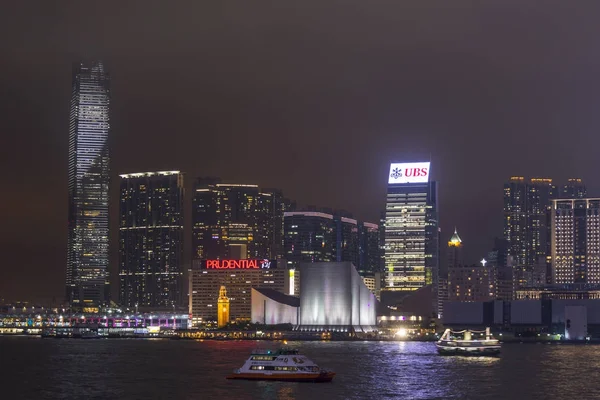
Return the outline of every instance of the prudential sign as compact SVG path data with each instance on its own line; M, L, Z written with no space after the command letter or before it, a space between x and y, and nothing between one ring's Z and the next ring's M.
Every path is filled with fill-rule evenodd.
M418 163L391 163L388 182L390 184L417 183L425 183L429 181L430 162L420 162Z

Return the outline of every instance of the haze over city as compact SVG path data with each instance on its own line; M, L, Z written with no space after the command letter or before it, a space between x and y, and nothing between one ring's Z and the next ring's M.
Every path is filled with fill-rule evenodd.
M441 7L409 6L387 2L308 2L274 6L236 2L202 5L192 2L171 7L150 3L125 2L82 6L79 2L62 2L59 6L38 2L6 5L0 20L0 72L0 97L5 145L1 163L6 195L1 197L3 227L0 247L5 257L0 283L0 295L7 300L47 301L63 297L66 261L68 120L72 62L82 59L102 58L111 74L111 190L113 227L119 173L178 169L186 173L188 189L195 176L219 176L229 181L281 188L286 196L304 205L311 204L347 210L362 220L377 222L384 207L389 162L431 161L431 178L439 182L440 218L443 243L458 226L469 261L474 263L492 247L494 236L502 236L502 184L511 176L552 177L558 184L573 176L583 178L591 196L600 193L600 186L595 179L598 118L599 57L593 42L599 31L595 20L598 4L576 9L563 2L508 2L475 5L460 1ZM114 279L117 257L116 232L111 232L111 271Z

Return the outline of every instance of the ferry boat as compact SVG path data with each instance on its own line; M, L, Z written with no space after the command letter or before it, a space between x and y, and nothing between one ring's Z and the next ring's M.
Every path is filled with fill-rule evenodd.
M496 356L500 354L501 345L497 339L494 339L490 333L490 327L483 331L476 331L466 330L454 332L447 328L440 339L436 344L439 355L455 355L478 356ZM480 334L485 336L479 339L474 339L472 334ZM454 337L452 334L457 335L463 335L462 339Z
M282 349L275 351L266 350L253 352L243 366L226 377L228 379L259 380L290 381L297 382L331 382L335 375L333 371L326 370L321 368L305 356L299 354L299 351L294 349Z

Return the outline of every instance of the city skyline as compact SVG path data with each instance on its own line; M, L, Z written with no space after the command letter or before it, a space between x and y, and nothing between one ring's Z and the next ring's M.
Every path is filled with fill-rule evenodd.
M51 20L30 13L31 7L11 5L15 15L0 26L6 39L0 77L5 90L0 95L9 150L1 163L11 193L0 200L7 229L0 243L7 264L0 283L0 296L13 300L58 300L64 295L67 201L68 114L72 61L89 57L103 59L110 68L112 93L111 226L115 226L116 183L118 173L179 169L192 176L220 176L226 180L278 188L298 202L351 210L358 219L377 222L384 203L388 163L433 160L432 178L440 184L440 219L443 243L457 225L463 239L469 243L469 263L479 261L502 231L502 185L511 175L550 176L561 182L575 175L586 181L590 197L600 194L600 183L594 179L597 121L595 109L598 100L596 64L594 6L586 14L548 3L540 15L520 3L516 5L472 5L442 10L375 4L359 12L353 4L334 12L300 20L292 13L241 4L235 12L213 5L203 9L168 7L164 10L123 8L116 14L107 9L59 6ZM111 233L111 274L117 268L116 235ZM179 21L180 31L165 28L165 18ZM368 35L355 27L375 18ZM500 15L512 15L511 24L499 24ZM276 58L267 48L282 49ZM415 24L401 23L395 18L406 18ZM251 15L247 21L238 15Z
M600 53L598 47L600 1L522 0L437 2L373 0L274 2L223 1L91 2L33 0L5 2L0 13L0 126L2 137L0 216L0 352L9 362L0 369L7 398L222 398L359 399L387 397L410 399L599 398L600 388L592 384L600 341L600 180L596 175L600 142Z

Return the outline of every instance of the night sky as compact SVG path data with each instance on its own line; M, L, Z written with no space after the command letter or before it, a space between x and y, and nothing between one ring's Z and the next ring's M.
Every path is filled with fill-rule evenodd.
M312 204L348 210L360 219L377 222L384 205L389 161L432 161L432 177L439 181L440 213L443 244L457 225L470 262L478 261L492 246L494 237L502 234L502 184L511 175L552 177L560 182L574 176L584 178L590 195L600 195L600 183L597 178L600 117L600 51L598 46L600 1L533 1L299 1L177 2L167 8L164 1L53 2L42 0L4 3L0 15L0 130L3 139L1 163L0 300L60 301L64 294L67 227L67 143L72 61L91 58L104 59L112 77L112 227L116 227L118 173L179 169L185 172L189 183L197 176L219 176L226 180L278 188L301 205ZM112 231L111 270L117 271L117 235Z

